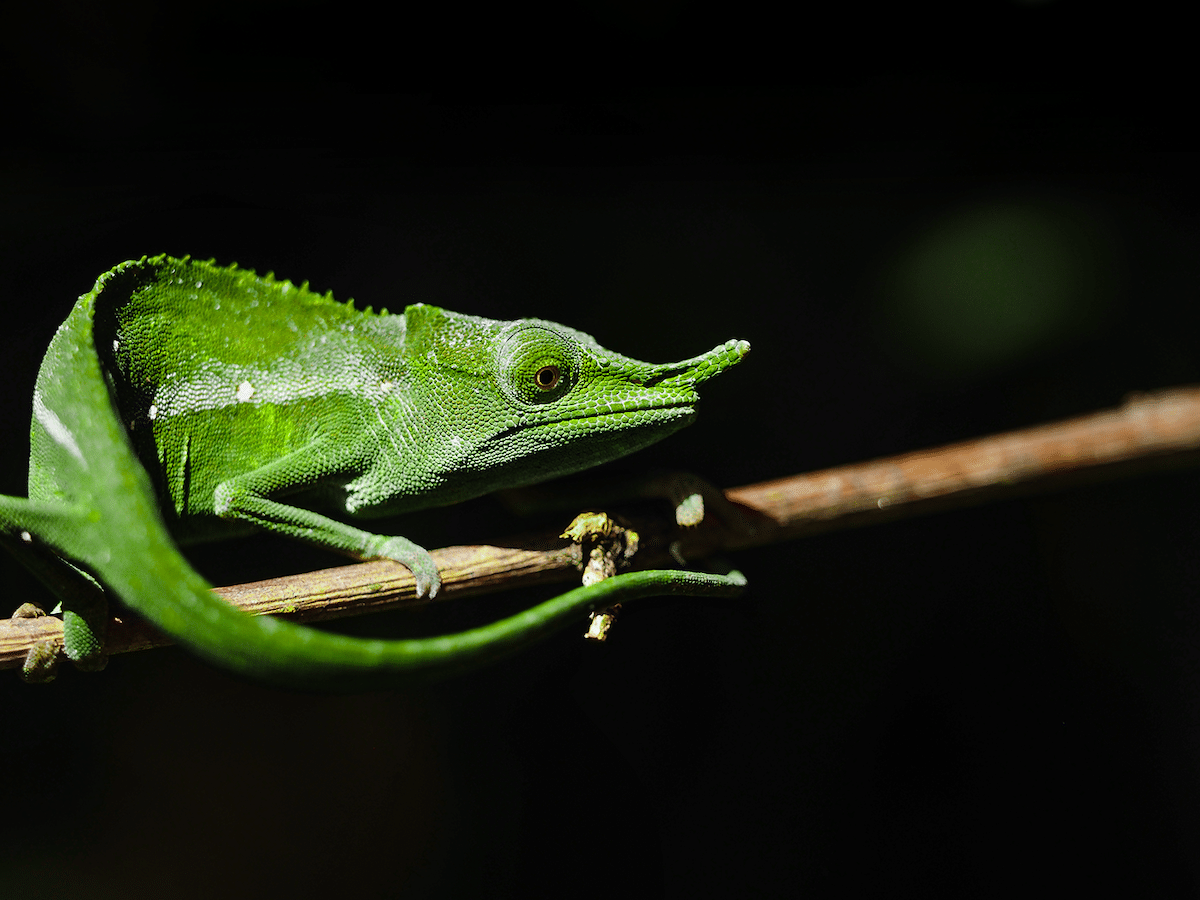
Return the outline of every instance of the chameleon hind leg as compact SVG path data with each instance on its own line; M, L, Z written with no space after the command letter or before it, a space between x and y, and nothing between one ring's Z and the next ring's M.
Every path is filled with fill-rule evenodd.
M42 504L35 505L24 499L0 496L0 542L58 599L63 621L64 634L62 652L82 671L100 671L108 663L104 647L108 618L108 602L103 588L91 575L59 556L52 547L34 535L41 534L47 512ZM55 677L60 654L58 644L44 643L31 650L22 669L22 677L29 682L49 682ZM47 612L40 603L23 603L13 614L14 618L38 616ZM55 510L61 524L77 517L64 510Z

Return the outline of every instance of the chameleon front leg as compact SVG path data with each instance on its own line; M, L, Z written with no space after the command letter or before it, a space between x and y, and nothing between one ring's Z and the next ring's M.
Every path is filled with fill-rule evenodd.
M311 448L283 457L265 466L222 482L214 492L214 509L219 516L251 523L261 528L339 552L361 560L391 559L409 568L415 577L417 597L435 597L442 583L437 568L427 549L403 537L383 535L365 531L307 509L286 504L269 496L284 486L290 487L305 483L296 474L311 466L313 457Z

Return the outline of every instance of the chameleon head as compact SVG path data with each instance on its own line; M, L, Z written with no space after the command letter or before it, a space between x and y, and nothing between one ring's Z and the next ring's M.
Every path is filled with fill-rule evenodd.
M437 386L441 410L467 410L454 428L441 431L453 435L453 445L462 451L456 469L486 473L490 489L523 484L577 471L626 455L665 437L694 419L698 386L736 364L750 351L748 341L730 340L697 357L673 363L648 364L602 348L590 335L550 321L531 319L503 322L464 316L431 307L410 307L407 311L411 359L424 370L417 383Z

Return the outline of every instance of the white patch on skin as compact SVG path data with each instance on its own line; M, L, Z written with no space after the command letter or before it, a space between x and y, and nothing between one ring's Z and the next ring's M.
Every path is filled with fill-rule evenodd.
M328 371L335 362L341 375L333 385L328 379L312 377L313 373L322 370L323 360L301 359L281 359L273 362L271 368L247 366L206 367L182 377L169 376L157 386L152 401L161 416L176 416L239 405L252 398L252 403L283 406L305 399L321 397L356 385L355 396L373 402L389 394L396 396L396 386L385 389L374 372L355 354L338 354L329 360Z
M35 393L34 402L34 414L36 419L50 437L58 444L66 449L86 469L87 463L73 435L58 417L54 411L46 407L39 394Z

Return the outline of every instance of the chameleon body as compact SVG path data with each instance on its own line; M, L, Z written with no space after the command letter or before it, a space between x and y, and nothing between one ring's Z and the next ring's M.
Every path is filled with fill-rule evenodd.
M693 419L697 386L740 360L750 348L744 341L729 341L706 354L675 364L646 364L606 350L586 334L543 320L495 321L416 304L399 314L361 310L271 276L198 261L160 256L123 263L100 277L59 329L44 358L34 393L28 499L0 496L0 539L60 597L66 654L83 668L103 667L104 591L112 592L178 641L220 665L270 680L320 685L471 664L512 649L594 604L648 594L732 591L730 580L682 572L636 573L568 594L507 620L462 634L414 641L373 641L335 636L281 621L246 616L213 597L173 544L264 528L362 559L393 558L414 572L418 595L435 594L441 581L427 551L403 537L379 535L345 522L441 505L578 471L635 451L675 431Z

